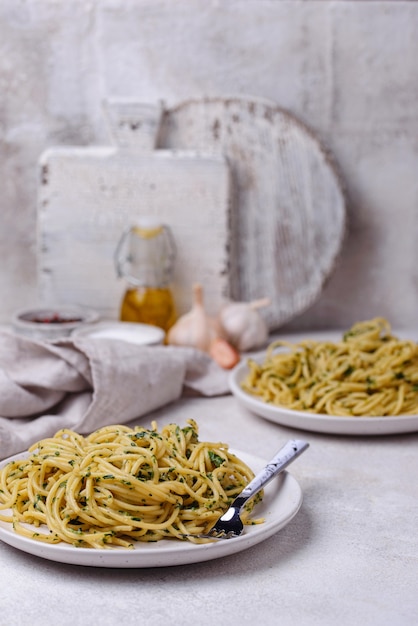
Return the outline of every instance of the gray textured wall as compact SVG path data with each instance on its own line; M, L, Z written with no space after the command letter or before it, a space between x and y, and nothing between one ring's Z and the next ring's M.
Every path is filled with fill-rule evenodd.
M219 0L72 0L0 0L0 259L0 321L7 322L14 310L37 301L36 270L36 216L37 158L47 146L63 144L82 145L107 142L101 108L103 98L134 98L144 101L163 99L170 105L191 96L244 94L272 99L307 123L334 153L346 183L349 201L349 230L338 265L316 304L289 325L293 328L344 327L361 318L384 314L398 327L412 327L416 323L418 308L418 279L416 243L418 232L418 3L413 1Z

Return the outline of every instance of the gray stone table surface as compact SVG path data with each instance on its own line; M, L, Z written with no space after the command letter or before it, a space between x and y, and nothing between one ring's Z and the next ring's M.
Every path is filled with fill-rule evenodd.
M326 435L293 430L267 421L239 407L233 396L213 398L184 398L140 421L147 427L154 418L160 426L168 421L184 425L189 417L197 420L202 440L225 441L236 449L269 459L288 438L305 438L311 446L289 469L302 488L304 497L301 509L291 522L271 538L242 552L211 561L184 566L144 569L110 569L61 564L29 555L0 542L0 626L68 626L132 624L160 626L176 623L180 626L254 624L290 626L315 624L412 625L417 623L418 607L417 581L418 577L418 473L417 434L376 437L354 437Z

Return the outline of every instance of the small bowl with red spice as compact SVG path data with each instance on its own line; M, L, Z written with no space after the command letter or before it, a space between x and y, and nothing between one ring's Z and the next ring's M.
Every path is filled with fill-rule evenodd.
M23 310L16 313L12 319L12 328L17 334L27 336L33 339L49 341L64 338L70 336L73 331L87 324L91 324L99 319L98 313L93 310L73 305L61 305L59 306L48 306Z

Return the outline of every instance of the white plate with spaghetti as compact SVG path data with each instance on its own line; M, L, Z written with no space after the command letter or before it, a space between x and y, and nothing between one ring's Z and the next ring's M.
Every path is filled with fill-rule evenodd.
M376 417L345 417L299 411L267 403L248 393L242 389L241 384L248 373L249 369L246 362L241 362L232 371L229 377L229 387L239 404L251 412L270 421L287 427L322 433L342 435L364 436L385 435L418 432L418 415L407 415ZM265 357L254 357L256 361L262 363Z
M75 547L65 543L49 544L25 537L14 532L11 523L0 521L0 540L26 553L61 563L86 566L114 568L147 568L183 565L207 561L237 553L253 546L272 536L289 523L299 510L302 503L302 491L297 481L288 472L284 471L266 486L263 500L254 508L254 517L262 517L265 521L260 524L245 527L243 534L236 538L220 540L204 544L198 544L170 539L149 543L135 542L133 549L109 547L105 549ZM266 461L245 453L231 450L236 455L256 472L266 465ZM0 468L13 459L27 457L26 452L0 462ZM41 532L42 528L33 528L37 532Z

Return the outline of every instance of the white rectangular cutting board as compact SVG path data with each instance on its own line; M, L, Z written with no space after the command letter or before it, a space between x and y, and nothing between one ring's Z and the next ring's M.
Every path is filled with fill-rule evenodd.
M190 151L157 150L145 153L109 147L56 147L43 152L40 161L41 171L38 199L38 273L41 304L75 304L95 308L104 318L117 319L121 300L126 286L123 280L117 278L114 265L114 252L122 231L139 215L157 216L171 228L177 246L177 255L172 288L178 312L182 314L190 309L192 283L203 283L207 310L211 315L217 311L228 295L228 230L230 203L230 178L228 166L222 155L207 155Z

